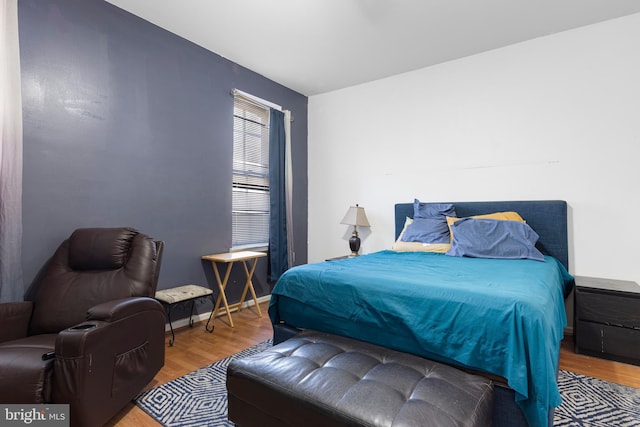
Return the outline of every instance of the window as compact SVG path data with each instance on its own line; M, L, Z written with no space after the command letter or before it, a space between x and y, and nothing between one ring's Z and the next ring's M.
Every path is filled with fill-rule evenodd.
M268 246L269 238L269 119L270 113L269 108L235 95L234 102L233 160L232 197L232 248L242 248Z

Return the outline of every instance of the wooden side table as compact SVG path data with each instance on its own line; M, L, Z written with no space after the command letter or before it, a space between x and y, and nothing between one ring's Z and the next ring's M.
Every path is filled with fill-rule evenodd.
M220 292L214 307L213 312L217 315L222 300L230 326L234 327L230 309L238 307L238 311L240 311L248 290L250 291L257 310L258 316L263 317L258 303L256 294L253 286L252 279L256 266L258 258L267 256L265 252L243 251L231 252L201 256L203 260L211 261ZM245 285L239 302L230 306L226 297L225 291L233 264L238 261L242 262L246 277ZM218 264L227 264L225 275L222 280L219 271ZM246 263L251 262L250 268Z

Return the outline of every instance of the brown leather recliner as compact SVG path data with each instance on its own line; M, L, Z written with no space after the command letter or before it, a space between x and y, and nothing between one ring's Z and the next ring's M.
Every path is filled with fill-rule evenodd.
M165 312L160 303L154 299L164 242L155 241L131 228L85 228L76 230L59 247L36 282L32 301L0 304L0 403L19 403L23 404L62 403L70 404L71 425L86 427L103 425L120 410L149 383L164 364Z

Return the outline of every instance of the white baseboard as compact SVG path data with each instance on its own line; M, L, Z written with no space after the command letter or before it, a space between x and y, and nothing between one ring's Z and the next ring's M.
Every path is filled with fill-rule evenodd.
M173 328L174 330L181 327L189 326L189 317L186 317L172 322ZM192 317L193 322L206 321L208 320L211 311L208 311L203 313L197 314ZM241 307L243 308L253 306L255 305L253 298L244 302ZM257 300L259 304L270 300L270 294L260 297L258 297ZM171 330L168 321L164 328L166 332ZM217 317L223 315L227 314L223 311L218 313ZM230 310L232 312L238 311L238 306Z

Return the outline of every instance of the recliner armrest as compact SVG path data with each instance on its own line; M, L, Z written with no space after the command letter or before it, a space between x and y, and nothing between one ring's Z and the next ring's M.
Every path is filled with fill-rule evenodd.
M115 300L97 305L89 309L87 313L87 321L95 320L109 322L116 321L141 311L154 310L158 310L164 313L164 309L158 301L152 298L146 297L133 297L123 299Z
M0 324L3 326L0 329L0 342L3 342L26 337L28 333L29 324L33 308L33 303L30 301L26 301L22 302L9 302L0 304Z

